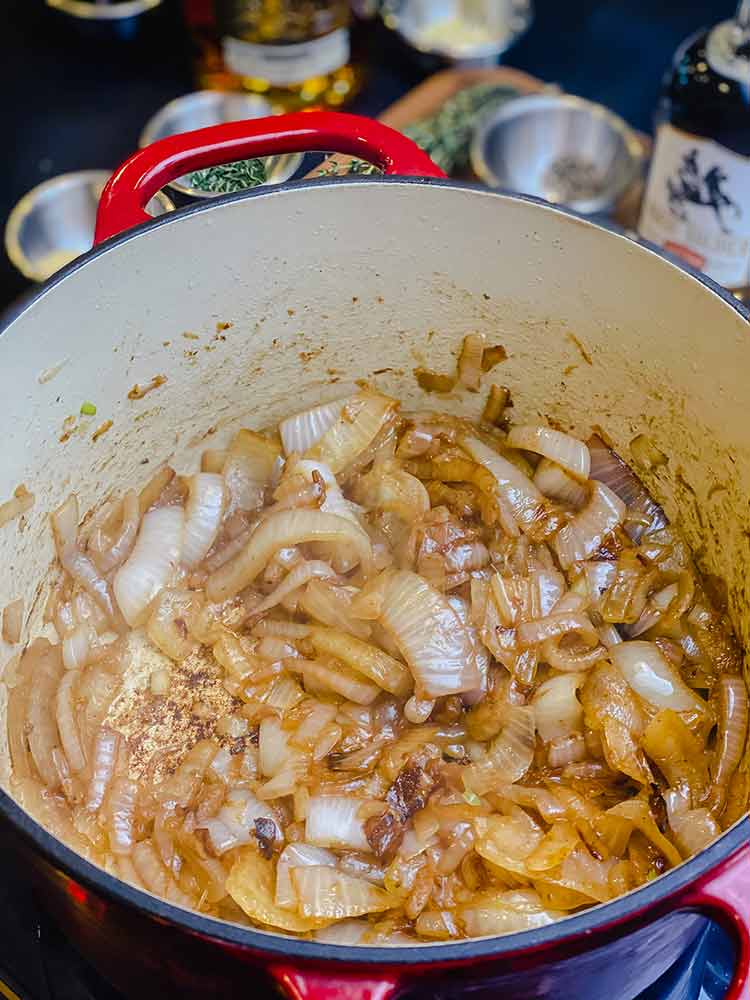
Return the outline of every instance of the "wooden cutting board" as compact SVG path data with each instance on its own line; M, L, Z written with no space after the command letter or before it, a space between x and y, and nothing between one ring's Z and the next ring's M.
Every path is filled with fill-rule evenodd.
M465 88L484 83L492 83L513 88L522 93L535 93L544 90L560 90L553 84L549 84L522 71L507 67L494 67L478 69L446 69L428 78L388 108L379 116L379 120L392 127L399 129L431 116L450 98ZM643 184L640 180L628 190L617 205L614 216L621 225L635 227L643 193ZM321 171L328 173L347 173L351 161L355 158L342 154L335 154L313 170L308 176L320 176ZM650 153L651 144L648 136L638 133L646 156ZM472 173L462 175L464 179L478 180Z

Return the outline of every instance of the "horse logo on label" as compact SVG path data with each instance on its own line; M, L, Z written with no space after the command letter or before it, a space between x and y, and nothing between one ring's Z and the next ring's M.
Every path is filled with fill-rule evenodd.
M727 234L731 232L726 222L725 213L730 211L737 220L743 215L740 206L723 190L729 178L720 165L714 165L703 174L698 163L699 149L693 148L683 156L676 178L668 178L666 182L669 199L669 206L673 214L684 222L688 222L687 205L693 205L712 208L723 234Z

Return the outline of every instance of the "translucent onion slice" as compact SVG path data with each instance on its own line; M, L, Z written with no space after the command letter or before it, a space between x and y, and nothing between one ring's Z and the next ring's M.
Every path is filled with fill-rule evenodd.
M502 776L503 780L512 783L520 780L526 773L533 762L536 730L535 721L535 709L531 706L506 705L502 730L489 746L488 759L494 769Z
M243 428L239 430L233 439L228 450L222 473L229 494L231 508L252 511L262 506L266 490L271 487L278 477L281 464L281 450L277 443L260 434Z
M584 505L588 497L588 493L586 487L556 463L543 457L535 471L533 481L535 485L545 496L578 509Z
M335 659L331 659L302 661L302 671L304 684L307 691L313 693L320 691L338 694L350 701L360 705L370 705L382 691L377 685L364 680L361 675Z
M587 442L591 457L591 478L599 481L611 489L627 506L632 519L624 529L637 544L644 534L654 532L666 526L668 522L662 508L651 497L632 469L595 434Z
M303 454L313 447L340 417L343 408L351 397L346 398L323 404L297 414L282 421L279 425L279 430L285 454L289 457L292 453Z
M311 796L309 801L305 829L305 841L318 847L367 851L371 849L364 830L363 820L359 818L359 813L366 800L346 796L324 795Z
M197 647L197 643L189 634L192 623L198 609L197 599L194 591L165 589L158 596L148 622L146 630L151 641L166 655L176 662L180 662L187 658Z
M63 670L59 646L54 646L44 639L37 639L25 654L25 668L29 670L30 681L25 728L29 747L35 765L45 784L52 789L58 786L58 775L52 757L52 752L59 743L59 738L55 712L55 696Z
M179 565L183 535L184 514L180 507L162 507L150 511L144 516L135 546L129 558L115 575L113 587L118 604L127 623L133 628L144 621L148 607L161 590L167 585Z
M79 511L76 495L71 495L63 504L52 513L50 518L58 557L63 568L100 606L113 624L122 623L114 604L109 583L104 578L90 557L79 549L77 538Z
M86 798L86 808L92 812L96 812L101 806L110 782L114 773L115 765L120 743L120 734L107 727L101 727L95 737L93 754L92 771Z
M265 613L286 599L315 578L325 579L336 576L329 564L318 560L302 561L294 567L277 587L253 609L253 616Z
M647 837L656 848L660 851L671 866L676 866L682 861L681 855L668 838L661 833L652 815L646 802L640 798L632 798L618 803L607 811L609 815L616 815L628 820Z
M96 633L91 625L82 624L75 627L73 631L66 635L62 642L62 652L63 662L66 670L75 670L83 668L89 661L91 651L96 643Z
M272 809L261 801L247 789L235 788L229 791L225 803L216 815L196 824L196 829L206 829L215 852L220 856L235 847L255 842L254 830L256 819L269 819L276 823L276 818Z
M268 516L253 532L244 550L209 576L206 587L208 598L213 601L222 601L234 596L252 583L279 549L308 542L331 542L359 562L364 573L368 576L372 565L372 547L366 534L359 526L340 516L315 510L293 510L279 512Z
M565 916L565 912L545 908L538 894L530 890L482 893L461 909L461 915L466 932L472 937L491 936L518 932L546 926Z
M56 715L57 725L63 750L71 771L77 773L85 769L86 759L80 737L76 715L75 694L80 674L77 670L67 670L59 684L56 696Z
M188 480L189 493L185 508L185 519L182 549L182 560L188 567L192 567L203 560L214 543L218 533L227 498L224 480L221 475L210 473L198 473Z
M404 570L392 575L387 582L380 621L400 649L410 668L416 685L418 697L425 700L474 690L480 687L482 679L476 660L475 649L468 631L445 597L413 572Z
M226 888L229 894L240 907L253 921L275 929L296 933L305 933L329 924L330 920L303 917L276 904L274 883L275 863L262 857L255 847L250 846L241 850L226 880Z
M461 439L461 445L475 461L479 463L491 473L496 480L500 494L509 505L518 524L522 526L527 526L536 520L544 503L543 495L530 479L514 464L476 438L467 436Z
M338 922L328 927L313 932L313 938L317 941L328 944L334 944L346 946L362 945L369 929L368 921L352 919ZM392 941L382 943L398 943ZM410 939L409 944L414 943Z
M577 697L577 691L585 679L585 674L580 672L556 675L543 682L535 691L532 702L535 714L536 727L542 739L547 742L564 738L583 731L583 709Z
M394 462L384 462L373 468L372 472L360 480L357 489L357 499L369 510L375 509L396 514L411 525L430 510L430 497L422 482L415 476L405 471Z
M684 789L669 789L663 793L663 799L666 806L669 825L674 835L674 839L682 854L686 858L698 853L710 844L721 833L721 827L707 808L690 808L689 796Z
M138 786L136 782L123 778L116 778L109 793L107 806L109 845L111 851L115 854L129 854L134 846L134 830L136 803L138 792Z
M723 675L717 681L713 691L711 700L715 708L717 720L717 738L711 770L714 785L712 800L715 805L722 804L731 778L740 765L747 744L748 726L748 692L746 684L742 676L732 675Z
M156 848L151 840L145 840L136 844L132 852L132 860L136 873L145 887L155 895L186 908L190 908L194 902L189 896L179 888L177 884L162 863Z
M298 899L299 912L304 917L310 918L339 920L387 910L397 903L388 893L365 880L353 877L326 866L294 867L290 873Z
M632 689L646 701L658 708L670 708L678 712L697 712L704 717L708 707L705 701L687 686L677 670L666 658L656 644L633 639L614 646L609 652L612 661L619 669Z
M276 884L275 899L276 905L288 910L296 910L298 902L296 892L292 883L291 873L292 869L300 867L322 866L335 867L337 863L337 858L330 850L299 842L287 845L278 858L276 870Z
M479 392L482 369L482 364L486 342L485 335L475 332L464 337L457 365L458 383L471 392Z
M555 538L555 547L560 563L565 570L575 562L587 559L599 549L606 536L612 532L623 522L626 512L625 505L614 492L603 484L593 481L591 485L591 494L588 504L567 524L562 527Z
M367 624L354 614L355 604L361 593L355 588L338 586L320 579L312 579L300 597L298 607L313 620L322 624L351 634L363 640L368 638L371 630Z
M543 456L564 469L578 480L588 480L590 468L590 455L587 446L581 441L569 435L542 425L522 425L512 427L508 434L507 443L509 447L532 452Z
M360 507L345 498L331 469L321 460L298 460L289 471L294 474L302 475L308 483L314 482L314 475L317 474L323 482L325 489L325 496L320 508L324 512L338 515L358 524L357 517Z
M309 638L318 653L332 656L342 661L358 673L372 681L381 688L399 697L407 697L411 692L413 685L411 674L405 665L382 651L377 647L334 629L314 627L310 630Z
M284 766L288 761L290 754L288 747L289 733L283 729L280 720L274 716L269 716L261 721L259 729L259 761L261 772L265 777L272 777L281 771Z
M306 453L305 457L323 462L329 466L334 475L340 473L370 446L399 405L397 401L378 393L367 390L356 395L346 402L336 420L313 446Z
M131 552L136 540L140 518L140 508L138 495L131 489L125 495L122 502L122 522L119 534L112 542L105 546L101 531L93 533L90 544L96 553L95 560L101 573L107 573L121 565Z

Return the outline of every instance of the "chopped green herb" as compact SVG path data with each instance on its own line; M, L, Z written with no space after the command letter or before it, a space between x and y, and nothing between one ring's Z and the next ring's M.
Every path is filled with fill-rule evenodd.
M646 876L647 881L652 881L658 877L660 873L656 868L652 866L649 869Z
M202 191L219 194L237 192L263 184L267 181L267 175L265 161L256 158L232 162L227 164L195 171L189 176L192 187Z
M91 416L96 415L97 411L97 407L92 403L87 401L83 403L80 408L80 412L82 415Z
M469 789L467 789L463 794L463 798L469 805L474 806L479 806L483 803L481 799L476 793Z

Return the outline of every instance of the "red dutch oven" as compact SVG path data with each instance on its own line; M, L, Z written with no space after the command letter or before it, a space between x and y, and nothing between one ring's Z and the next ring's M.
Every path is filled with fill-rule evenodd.
M413 406L430 405L409 373L417 363L446 371L463 334L481 330L508 351L501 380L512 388L518 418L553 415L583 434L598 423L625 456L632 438L643 430L671 460L648 485L680 523L705 569L727 582L731 619L746 649L750 632L746 582L750 558L750 437L747 426L750 343L746 311L721 288L645 246L545 203L450 182L410 140L374 122L338 114L311 113L229 124L166 139L136 154L114 174L101 200L96 247L5 318L0 339L4 449L0 496L23 481L38 497L25 529L0 531L0 555L11 570L0 583L0 602L35 593L52 556L46 515L74 485L86 510L119 481L137 485L149 476L143 458L190 467L206 435L226 436L241 423L265 427L288 413L342 394L342 387L366 376ZM269 981L294 1000L382 1000L401 995L632 1000L695 943L710 916L730 930L738 950L731 1000L746 996L750 945L750 820L743 818L699 855L637 891L544 928L501 937L407 947L345 947L283 937L187 912L128 886L81 859L34 822L5 790L0 796L4 826L46 905L81 952L126 996L253 996ZM168 181L194 169L243 157L303 150L333 150L353 154L383 167L386 177L328 178L218 198L152 222L144 205ZM96 437L84 422L61 444L61 421L89 398L110 426ZM158 372L168 380L140 409L126 396L133 383L145 384ZM470 414L477 397L445 405ZM186 329L201 338L193 351L179 337ZM1 752L3 786L10 789L6 750ZM232 323L220 339L216 324Z

